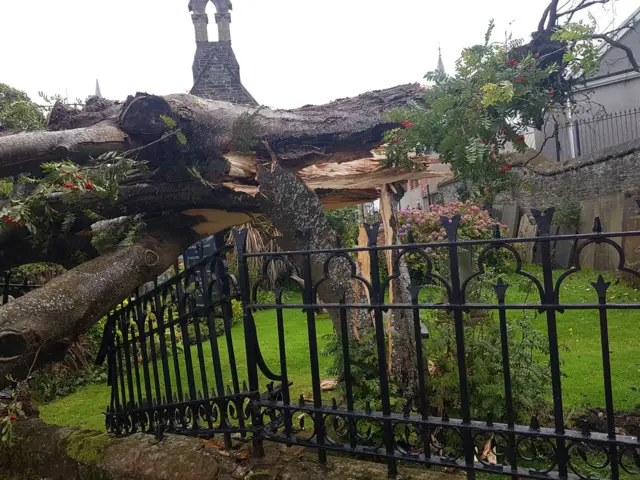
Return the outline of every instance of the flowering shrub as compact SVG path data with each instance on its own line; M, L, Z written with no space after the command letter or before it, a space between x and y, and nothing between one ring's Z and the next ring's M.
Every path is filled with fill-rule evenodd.
M488 212L475 205L469 201L452 203L445 205L431 205L429 211L417 210L401 210L397 216L399 225L399 238L404 243L408 243L410 231L415 242L422 243L429 243L446 242L447 238L445 229L439 217L453 218L456 214L461 216L461 220L458 230L458 239L465 240L472 240L491 239L494 235L497 228L502 235L506 232L507 226L490 217ZM448 272L448 249L431 246L425 250L432 260L434 270L441 272ZM411 254L406 257L407 263L415 280L420 281L425 280L426 264L423 258L417 254ZM499 270L504 267L507 255L502 252L491 252L487 259L488 265ZM477 255L472 249L465 250L471 253L471 260L475 262Z
M507 225L502 225L496 220L490 217L488 212L473 204L468 200L464 202L458 202L445 205L430 205L430 211L402 209L398 215L400 240L406 241L408 237L408 232L412 231L414 240L418 242L436 242L446 240L446 232L439 217L453 218L456 214L461 216L461 221L458 233L458 238L467 240L486 239L492 238L496 227L500 228L502 233L507 229Z

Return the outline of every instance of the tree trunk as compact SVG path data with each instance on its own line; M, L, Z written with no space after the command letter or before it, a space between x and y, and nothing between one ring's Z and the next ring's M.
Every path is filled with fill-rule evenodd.
M413 407L418 407L417 396L419 392L417 377L416 341L413 316L413 311L405 309L392 309L389 314L388 330L390 350L390 371L397 383L404 387L404 395L407 400L413 403ZM411 304L411 282L409 271L401 250L386 250L388 273L391 279L390 290L390 303ZM388 191L392 186L384 185L382 191L380 202L380 209L384 227L386 244L391 245L400 244L397 220L394 212L398 211L401 195Z
M276 239L280 247L285 251L322 250L338 248L338 239L334 231L328 226L324 214L324 210L317 195L311 190L293 173L276 164L260 167L258 174L264 216L277 228L281 235ZM364 293L364 285L360 290L360 294L356 295L350 267L344 259L337 259L325 264L330 258L330 254L311 254L310 259L312 280L314 285L323 280L318 289L318 295L323 303L339 303L344 294L346 303L368 303ZM362 308L358 318L354 319L350 312L348 320L352 332L353 322L357 322L358 330L365 331L371 328L371 317ZM339 312L334 309L327 309L333 320L335 331L340 333ZM295 259L297 264L304 272L306 259L302 256ZM325 267L329 273L325 277Z
M7 374L18 378L24 377L31 367L62 359L70 343L93 323L105 315L140 285L154 278L172 265L182 251L196 239L186 231L183 235L168 235L157 239L149 237L132 246L123 248L85 263L48 282L45 286L13 301L0 308L0 390L8 384Z

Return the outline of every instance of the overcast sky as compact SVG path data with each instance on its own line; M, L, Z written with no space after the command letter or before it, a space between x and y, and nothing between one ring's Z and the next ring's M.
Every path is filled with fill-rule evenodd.
M451 71L462 48L481 42L489 20L496 19L495 39L503 38L506 30L518 37L526 37L533 31L548 0L233 0L232 25L233 46L240 63L243 82L259 103L275 107L289 108L311 103L323 103L334 99L408 82L420 81L426 72L435 68L440 43L446 68ZM187 92L192 85L191 67L195 46L193 27L187 7L189 0L0 0L0 81L25 90L35 99L38 92L68 94L70 99L83 98L93 93L96 78L100 80L103 96L120 100L138 91L160 94ZM603 22L622 21L638 7L638 0L617 0L615 10L599 10ZM213 8L210 4L210 40L217 38Z

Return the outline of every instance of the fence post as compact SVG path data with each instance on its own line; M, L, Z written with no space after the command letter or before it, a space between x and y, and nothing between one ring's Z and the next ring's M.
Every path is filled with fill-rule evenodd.
M247 229L233 230L233 235L236 246L236 250L238 261L238 268L241 297L243 308L243 325L245 336L245 343L247 362L247 373L249 384L249 388L252 393L251 407L253 444L253 452L255 456L260 457L264 456L264 451L262 439L262 418L259 403L260 399L259 392L257 353L258 346L254 321L251 310L248 305L251 303L250 293L251 289L247 260L245 256L246 252Z
M575 133L576 143L577 155L579 158L582 154L581 142L580 131L580 124L579 120L576 120L575 125Z
M394 428L390 418L391 414L391 407L386 349L386 339L383 315L381 304L385 304L384 292L381 288L380 281L379 261L378 254L379 250L376 248L378 235L381 224L378 222L372 225L364 224L368 239L368 245L370 260L370 274L372 290L372 296L371 300L373 304L376 342L377 346L378 364L380 379L380 391L384 418L383 422L385 447L388 458L387 462L389 477L395 477L397 473L397 465L393 458L394 450Z
M559 138L559 126L557 122L554 125L554 134L553 132L555 142L556 156L556 162L560 162L561 158L560 154L561 150L561 146Z
M304 245L304 248L308 253L302 255L302 262L304 282L303 304L305 305L304 311L307 318L307 327L309 347L310 363L310 370L312 383L313 405L316 412L313 416L314 426L316 434L316 442L318 449L318 456L320 465L326 465L327 459L327 453L325 448L323 448L326 444L326 431L324 421L321 410L322 408L322 395L320 370L315 311L311 305L317 304L317 299L312 275L311 240L312 231L308 228L301 232L301 239Z
M215 245L218 252L218 257L216 258L214 271L216 278L219 282L219 290L221 297L221 308L222 308L225 333L234 393L240 393L240 384L237 371L237 367L231 331L233 315L231 288L229 281L228 266L225 256L226 252L224 249L226 242L224 232L219 232L215 234Z
M475 445L470 427L471 417L465 347L463 313L462 306L464 302L461 284L457 240L458 228L462 217L458 214L451 218L439 217L445 229L449 245L449 260L452 297L449 302L454 306L453 313L455 329L457 361L458 365L461 403L462 423L464 429L461 433L464 445L465 464L469 467L474 467ZM467 478L471 480L475 478L474 470L467 470Z
M556 316L557 300L554 287L551 243L549 235L555 208L551 207L542 213L538 210L531 211L537 225L543 272L544 290L544 302L547 319L552 385L552 392L554 408L555 434L563 436L565 432L561 382L561 376ZM568 472L568 452L564 438L556 438L558 473L559 478L567 478Z

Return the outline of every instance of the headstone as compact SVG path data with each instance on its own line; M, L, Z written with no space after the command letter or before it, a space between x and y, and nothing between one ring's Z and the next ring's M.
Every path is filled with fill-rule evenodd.
M518 205L506 205L502 207L501 216L501 222L508 226L508 237L517 237L519 228L520 220L520 209Z
M533 217L529 214L524 214L520 219L517 238L531 238L536 237L537 226ZM534 248L535 242L523 242L521 245L521 252L522 260L525 264L534 262L533 261Z
M470 277L474 274L473 254L473 250L470 248L459 247L458 252L458 262L460 282L462 284Z
M573 240L564 240L560 241L555 241L553 247L554 256L553 261L554 267L559 268L568 268L570 265L573 253L575 241ZM564 227L564 226L557 229L553 229L552 233L560 235L567 235L576 234L575 230L572 231L570 227Z
M200 241L186 249L183 256L185 269L189 268L201 261L201 260L210 256L215 252L216 248L215 236L210 236ZM201 271L198 269L193 277L195 282L196 288L200 289L202 285ZM196 306L199 308L204 306L204 298L199 294L196 299ZM207 278L211 278L210 266L207 264L206 271Z
M494 204L492 207L491 212L491 216L495 219L503 223L503 213L504 205L500 204Z
M184 260L185 268L188 268L194 265L204 258L208 257L214 253L216 249L215 244L215 236L210 236L187 248L184 253Z

